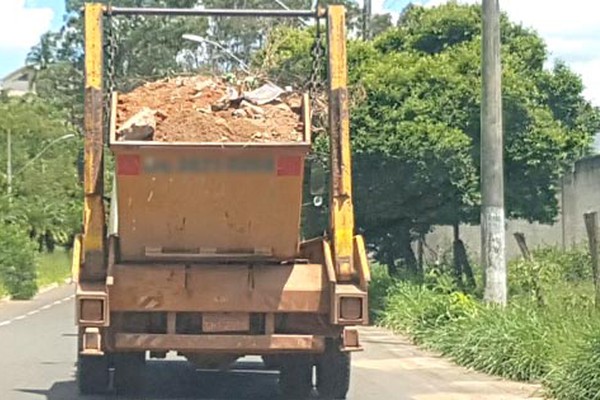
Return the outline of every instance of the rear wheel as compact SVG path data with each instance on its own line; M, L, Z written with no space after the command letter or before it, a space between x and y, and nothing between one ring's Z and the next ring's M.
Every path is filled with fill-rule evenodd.
M143 386L145 359L145 352L140 353L116 353L112 354L113 365L115 370L114 375L114 384L117 394L135 394L140 392Z
M106 356L89 356L78 354L77 371L77 381L79 390L81 394L101 394L106 392L108 388L109 378L109 364Z
M327 342L325 352L320 358L317 364L317 389L321 398L331 400L345 399L349 389L351 364L350 354L341 351L338 342L332 340Z
M312 378L313 368L313 364L310 359L306 358L288 359L282 363L280 371L279 386L285 400L292 399L297 400L310 398L313 387Z

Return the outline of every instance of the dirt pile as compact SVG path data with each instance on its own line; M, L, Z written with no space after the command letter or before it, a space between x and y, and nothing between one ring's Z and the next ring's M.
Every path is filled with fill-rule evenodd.
M168 142L298 142L302 140L304 126L301 121L301 96L295 93L287 93L275 86L268 84L254 90L245 90L241 87L229 85L219 78L201 76L169 78L145 84L128 93L120 94L118 99L116 124L118 140L150 140Z

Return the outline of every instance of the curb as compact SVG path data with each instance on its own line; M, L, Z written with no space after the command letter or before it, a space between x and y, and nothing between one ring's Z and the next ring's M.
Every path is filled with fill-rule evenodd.
M38 291L34 297L41 294L48 292L61 286L66 285L73 283L73 281L72 277L68 277L70 278L65 278L63 282L61 283L53 283L46 285L43 286L38 289ZM10 302L12 297L8 296L3 296L5 297L0 297L0 303Z

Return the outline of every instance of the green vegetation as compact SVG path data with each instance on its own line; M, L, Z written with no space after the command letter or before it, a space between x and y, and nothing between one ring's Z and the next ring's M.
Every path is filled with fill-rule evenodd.
M55 283L63 283L65 279L69 277L71 272L71 256L69 252L63 249L58 249L52 253L46 252L38 253L35 244L26 233L15 225L5 224L0 227L0 277L0 297L9 296L14 299L27 299L33 296L39 288Z
M589 258L584 251L562 252L552 249L535 252L533 262L517 261L510 265L510 305L505 309L493 308L480 302L479 288L464 289L445 267L420 272L410 243L436 225L479 221L480 58L481 25L480 8L452 3L434 8L408 7L394 28L387 17L378 20L373 41L349 40L348 51L357 224L380 265L375 266L371 305L374 319L413 338L419 344L438 351L464 365L509 378L542 382L557 399L590 399L599 392L600 320L593 308ZM34 294L37 286L63 280L69 273L68 253L52 252L57 245L69 247L81 224L82 190L77 178L76 161L81 142L83 103L82 20L79 12L82 0L66 0L68 15L60 32L46 34L27 59L36 70L37 95L17 99L0 96L0 143L5 144L11 134L14 178L9 196L8 174L0 173L0 291L22 299ZM556 184L565 167L589 151L592 136L600 129L600 112L584 98L582 80L563 63L544 69L549 54L539 35L502 17L506 187L508 217L550 224L557 215ZM121 19L113 26L118 43L113 60L118 90L126 90L142 82L180 72L232 70L232 60L211 46L206 54L193 54L198 45L181 39L182 33L196 33L227 47L260 74L270 76L278 83L303 87L310 74L314 30L297 23L234 23L228 18L219 19L208 29L204 19L150 18ZM302 222L318 234L328 210L317 209ZM196 0L148 0L144 6L190 7ZM358 8L351 6L349 28L360 35ZM209 7L228 8L235 4L229 0L212 0L204 4ZM273 3L253 0L244 6L271 8ZM323 135L316 135L317 157L326 146ZM77 137L53 146L54 141L71 132ZM286 3L292 7L305 8L309 3L299 0ZM417 283L399 280L399 276L417 276ZM0 165L6 165L6 151L1 151ZM135 5L140 1L126 0L119 5ZM257 44L266 46L256 53Z
M509 267L512 272L510 286L512 297L506 309L483 304L476 292L467 293L455 287L451 276L434 268L426 274L424 283L420 284L389 278L379 266L376 270L372 294L375 307L374 314L378 323L409 336L418 344L447 356L459 364L484 372L516 380L542 382L550 395L558 399L592 399L600 389L597 371L600 361L600 315L594 308L593 286L591 282L589 258L585 250L560 251L555 249L542 249L534 253L535 262L513 261ZM537 283L541 283L544 300L541 306L538 301Z
M25 299L29 298L35 294L37 290L36 271L37 257L34 244L25 232L16 225L8 224L0 224L0 262L0 280L7 293L14 299Z
M70 252L60 249L52 253L42 253L39 258L38 277L37 281L39 286L41 287L56 283L61 284L71 275L71 263L72 261Z
M55 246L71 246L74 234L79 230L82 210L82 191L78 181L76 165L76 155L81 143L75 134L75 130L66 120L66 113L51 102L41 99L34 95L18 98L0 97L0 142L4 150L10 134L11 148L12 182L9 195L8 173L0 173L0 222L15 225L27 233L30 238L36 242L39 250L53 250ZM0 156L0 165L7 166L7 151L1 151Z
M11 172L12 179L10 183L8 170L0 175L0 270L1 294L17 299L27 299L35 294L39 285L43 285L58 278L56 267L43 264L47 257L39 255L53 252L57 246L70 247L81 224L82 206L82 191L77 177L76 155L81 143L71 125L67 122L66 113L57 105L33 95L15 98L0 95L0 141L3 150L0 154L0 164L6 166L8 162L6 147L10 136Z
M62 249L58 249L52 253L42 252L44 253L38 253L36 265L37 267L36 282L38 289L53 284L62 284L71 274L71 253ZM11 294L5 287L2 277L0 275L0 299ZM0 252L1 254L5 252Z
M352 105L351 118L357 222L379 260L393 270L404 265L416 273L416 258L409 244L435 225L452 225L464 222L478 222L480 195L479 190L481 78L481 11L478 5L468 6L451 2L437 7L427 8L416 6L407 8L401 17L398 26L387 29L371 41L351 40L348 45L349 75ZM548 55L544 42L536 33L510 21L505 15L502 21L503 83L507 217L551 223L557 215L556 184L565 168L588 151L592 136L600 129L600 112L582 97L582 80L563 63L558 63L551 69L544 68ZM313 31L282 27L271 32L266 50L254 61L281 80L300 85L302 77L308 75L311 64L309 56L313 40Z

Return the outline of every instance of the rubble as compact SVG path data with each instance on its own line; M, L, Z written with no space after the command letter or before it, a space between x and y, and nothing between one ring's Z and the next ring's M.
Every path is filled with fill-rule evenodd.
M146 107L143 107L140 111L127 120L117 131L117 135L124 140L147 140L153 137L157 123L156 117L157 111Z
M128 93L118 95L116 130L118 140L147 140L171 142L297 142L302 141L303 131L299 95L285 91L270 83L253 90L240 86L236 87L219 78L202 76L169 78L147 83Z

